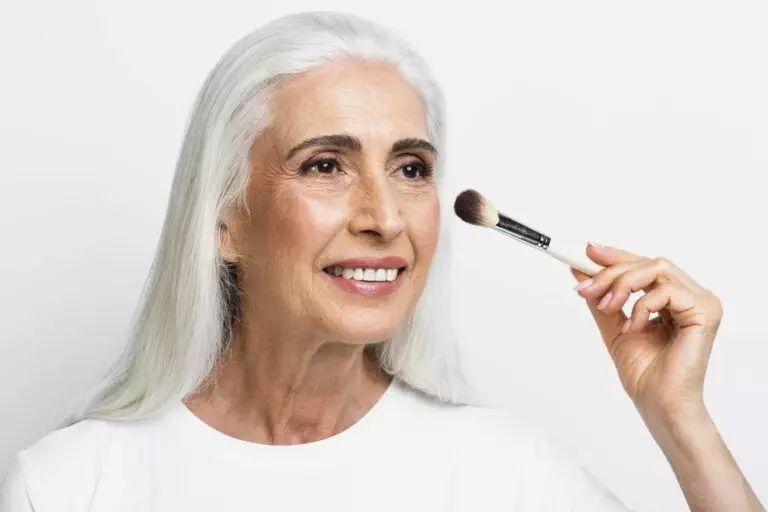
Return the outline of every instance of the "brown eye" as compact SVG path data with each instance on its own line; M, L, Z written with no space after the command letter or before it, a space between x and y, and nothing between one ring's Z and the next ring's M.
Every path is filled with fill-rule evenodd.
M421 163L417 162L413 162L403 166L399 169L404 177L410 180L423 179L428 178L431 174L431 167Z
M324 158L315 160L306 163L301 166L301 170L303 173L314 172L318 172L322 174L332 174L334 170L338 170L338 160L331 158Z

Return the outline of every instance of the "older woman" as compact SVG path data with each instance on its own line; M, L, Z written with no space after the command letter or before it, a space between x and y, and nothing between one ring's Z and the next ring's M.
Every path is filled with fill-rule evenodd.
M446 254L439 209L443 116L441 92L421 58L389 31L356 17L331 13L306 13L277 19L237 43L215 67L198 97L180 156L161 239L126 352L70 423L19 453L3 487L0 510L41 512L382 510L445 511L612 511L627 510L565 450L502 411L463 403L458 367L443 314L440 268ZM591 280L574 270L575 279L593 285L581 290L616 363L625 388L672 465L692 510L763 510L710 421L701 397L704 371L721 314L718 299L665 259L650 259L613 248L589 248L587 255L607 267ZM631 324L622 333L622 304L640 288L648 292L634 307ZM660 320L648 321L650 312L660 312Z

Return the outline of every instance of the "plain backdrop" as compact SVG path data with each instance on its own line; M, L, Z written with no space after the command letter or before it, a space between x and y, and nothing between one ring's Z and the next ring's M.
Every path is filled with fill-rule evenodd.
M119 351L159 236L184 125L196 93L215 62L232 43L261 24L288 12L320 9L348 11L396 28L426 57L446 92L448 109L448 209L456 192L471 186L483 192L505 212L549 234L610 244L647 256L666 256L722 299L725 313L708 370L705 400L724 438L761 499L768 504L768 338L766 322L768 179L768 8L764 2L597 1L471 2L235 1L45 1L5 3L0 21L0 231L0 475L13 454L50 431ZM506 407L578 451L585 465L633 510L686 510L673 473L622 389L595 325L566 265L494 232L469 226L453 217L455 268L452 278L462 353L471 381L489 403Z

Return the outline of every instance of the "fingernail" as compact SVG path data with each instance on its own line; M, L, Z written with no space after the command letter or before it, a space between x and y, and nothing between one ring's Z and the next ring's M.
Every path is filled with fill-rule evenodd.
M628 331L631 324L631 319L632 318L628 319L627 320L623 326L621 331L622 333L626 333Z
M593 284L593 279L589 279L582 281L574 287L574 290L576 290L580 291L584 289L585 289Z
M602 299L599 304L598 303L597 309L601 310L607 306L613 296L612 290L611 292L610 290Z
M596 248L602 248L606 247L604 245L597 242L591 241L589 241L588 244Z

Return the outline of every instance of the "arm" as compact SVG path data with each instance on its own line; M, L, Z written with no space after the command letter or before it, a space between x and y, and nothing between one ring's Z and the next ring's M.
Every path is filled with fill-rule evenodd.
M706 408L702 404L689 412L667 415L662 419L644 418L649 430L669 461L692 512L746 511L765 512L764 508L751 488L721 437Z
M756 512L765 510L756 497L721 438L704 405L703 385L711 350L724 312L719 298L666 258L649 258L616 248L590 246L586 255L605 267L591 278L572 268L572 274L579 280L578 293L584 297L615 365L624 388L670 463L688 503L694 512ZM630 295L641 290L646 293L634 304L629 317L621 310ZM650 313L658 313L658 317L650 320Z

